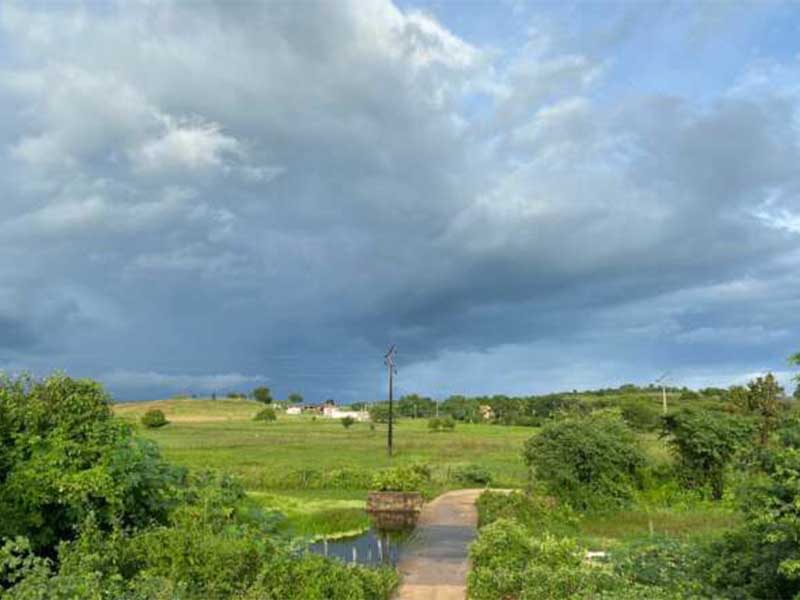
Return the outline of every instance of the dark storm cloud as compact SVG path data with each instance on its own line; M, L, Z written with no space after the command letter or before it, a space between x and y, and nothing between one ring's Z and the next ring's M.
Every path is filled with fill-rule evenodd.
M684 93L629 93L614 99L603 92L624 69L623 59L560 46L556 33L536 29L525 48L481 48L457 37L430 15L377 1L315 4L124 3L99 12L93 6L52 12L6 3L0 15L8 40L0 57L0 106L14 116L0 126L6 159L0 169L0 314L23 315L7 325L6 366L44 371L58 367L103 378L122 397L245 389L266 381L281 394L297 388L310 397L374 397L380 387L381 351L391 341L402 345L403 386L433 394L452 392L441 373L465 374L463 391L530 391L649 378L665 364L684 370L688 382L731 378L763 368L795 348L798 247L798 66L773 62L740 65L739 76L702 103ZM760 83L779 74L780 86Z

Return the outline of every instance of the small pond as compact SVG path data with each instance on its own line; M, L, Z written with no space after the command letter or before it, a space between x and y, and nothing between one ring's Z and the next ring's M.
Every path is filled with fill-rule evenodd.
M353 562L368 565L387 565L396 566L404 546L411 536L411 530L391 531L379 530L373 528L357 536L328 540L320 540L311 544L308 550L314 553L338 559L348 563Z

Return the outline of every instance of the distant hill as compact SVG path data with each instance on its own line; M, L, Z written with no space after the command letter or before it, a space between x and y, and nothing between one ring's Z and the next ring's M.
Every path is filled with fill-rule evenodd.
M264 405L252 400L235 399L168 399L155 401L122 403L114 405L114 411L118 416L130 420L138 420L147 410L156 409L162 410L170 422L203 422L233 420L250 420Z

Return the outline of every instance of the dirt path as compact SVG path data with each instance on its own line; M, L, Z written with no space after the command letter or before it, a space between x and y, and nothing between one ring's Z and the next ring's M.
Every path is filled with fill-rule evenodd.
M466 600L466 578L468 570L468 545L475 538L477 522L477 511L474 504L482 489L469 489L448 492L425 505L420 515L413 539L406 548L398 565L402 578L402 583L396 595L396 600Z

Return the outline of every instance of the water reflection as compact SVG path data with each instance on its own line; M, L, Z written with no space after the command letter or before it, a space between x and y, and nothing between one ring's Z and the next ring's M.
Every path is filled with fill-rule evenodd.
M389 531L372 528L361 535L333 540L320 540L308 546L311 552L344 561L368 565L387 565L396 566L401 554L402 547L411 535L411 530Z

